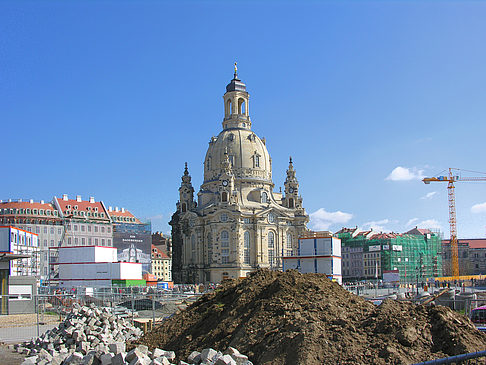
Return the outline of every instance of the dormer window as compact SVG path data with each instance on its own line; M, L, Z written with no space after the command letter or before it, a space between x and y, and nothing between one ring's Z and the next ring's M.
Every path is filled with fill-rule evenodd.
M253 156L254 168L256 168L260 167L260 156L257 154L256 154Z
M78 208L78 206L76 204L74 207L74 210L77 210Z
M95 212L98 212L98 207L95 207L94 211L95 209Z
M261 197L261 202L263 203L267 203L268 201L268 194L266 192L262 192Z
M67 205L67 208L68 210L71 209L71 205Z
M209 156L207 160L207 169L210 170L211 168L211 156Z

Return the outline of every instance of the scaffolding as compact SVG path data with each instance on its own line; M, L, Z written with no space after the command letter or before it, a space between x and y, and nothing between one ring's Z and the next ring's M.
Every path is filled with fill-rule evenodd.
M442 276L441 234L437 232L431 232L423 235L407 234L365 232L355 235L352 230L343 230L336 235L341 239L342 247L359 248L362 255L363 277L352 277L349 279L369 279L377 277L383 279L383 272L388 271L398 272L401 284L421 282L426 282L431 279ZM347 260L343 257L343 263Z

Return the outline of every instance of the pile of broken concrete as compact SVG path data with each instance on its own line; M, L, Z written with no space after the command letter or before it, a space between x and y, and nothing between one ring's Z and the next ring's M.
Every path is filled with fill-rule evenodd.
M127 352L125 343L138 339L143 333L140 329L135 327L128 320L116 316L110 308L97 308L94 304L89 307L75 304L72 311L60 325L46 332L36 339L12 346L12 349L26 356L22 365L38 364L43 365L79 364L86 365L168 365L175 363L176 355L173 351L167 351L157 348L152 351L146 346L140 345ZM228 348L224 354L209 348L199 352L195 351L190 354L186 362L180 360L179 364L226 365L252 365L248 358L233 348Z

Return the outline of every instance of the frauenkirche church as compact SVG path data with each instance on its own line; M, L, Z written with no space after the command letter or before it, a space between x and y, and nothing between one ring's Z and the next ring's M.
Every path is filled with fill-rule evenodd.
M236 64L234 77L226 87L224 98L224 110L223 129L218 136L210 139L204 162L204 180L197 195L197 204L194 198L194 190L186 163L179 190L180 198L170 223L172 227L172 249L173 281L180 283L198 283L219 282L226 278L244 277L257 268L281 269L283 257L292 255L297 249L298 237L305 231L309 218L303 207L292 159L289 163L283 192L273 192L275 186L272 180L272 162L266 147L266 141L259 138L251 129L252 125L249 115L249 96L244 83L238 78Z

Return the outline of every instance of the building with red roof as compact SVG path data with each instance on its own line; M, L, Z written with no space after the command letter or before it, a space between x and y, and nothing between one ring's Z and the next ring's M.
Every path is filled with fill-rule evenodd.
M64 233L64 227L62 218L59 211L55 205L51 202L28 200L19 199L15 200L10 199L7 201L0 201L0 225L6 225L18 228L22 230L35 233L38 237L38 257L37 262L38 268L37 275L43 281L49 279L49 248L59 247L63 239Z
M168 256L161 250L154 245L151 246L152 258L152 268L151 273L156 276L158 280L163 281L172 281L172 259Z
M466 275L482 275L486 274L486 239L477 238L475 239L458 239L458 251L459 275L463 276ZM452 258L450 240L442 240L444 267L444 276L451 276L451 262Z
M361 231L357 228L343 228L336 233L342 243L342 273L344 281L368 280L379 279L396 283L415 283L417 279L424 282L429 278L442 276L441 238L439 233L416 228L405 233L385 232L376 232L372 230Z

